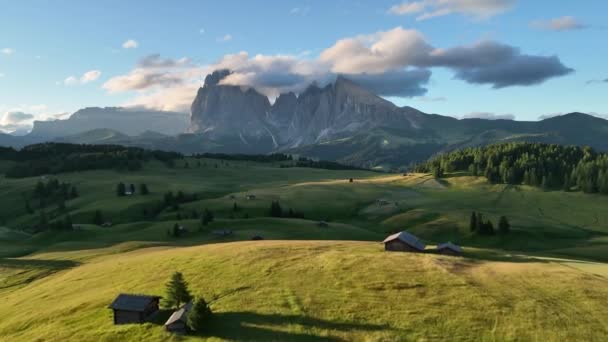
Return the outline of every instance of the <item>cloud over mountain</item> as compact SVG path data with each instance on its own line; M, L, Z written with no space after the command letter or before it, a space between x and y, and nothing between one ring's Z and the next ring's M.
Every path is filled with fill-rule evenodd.
M162 58L158 54L145 57L129 73L111 78L102 86L110 93L135 91L139 93L136 103L144 106L148 102L156 108L162 101L156 97L168 94L170 103L161 109L168 110L187 110L198 86L203 76L214 70L225 69L231 70L230 74L221 80L222 84L237 85L255 88L272 99L285 92L300 92L314 81L322 85L334 80L337 75L343 75L367 87L383 96L395 96L408 97L424 95L432 74L432 69L440 67L450 69L456 78L472 84L485 84L497 89L512 86L527 86L542 83L552 78L566 75L574 71L564 65L557 56L528 55L521 52L519 48L489 40L468 45L445 48L434 47L420 31L396 28L390 30L344 38L325 49L315 58L299 55L280 54L276 55L252 55L244 51L223 56L214 64L202 66L196 65L186 58L178 59ZM192 93L180 95L180 91L187 91Z

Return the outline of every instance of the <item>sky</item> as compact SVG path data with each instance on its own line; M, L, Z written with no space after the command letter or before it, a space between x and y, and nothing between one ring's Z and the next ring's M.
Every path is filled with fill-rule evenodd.
M158 1L0 0L0 129L7 131L28 127L32 121L65 118L80 108L96 106L140 106L163 110L187 112L206 74L216 69L229 68L233 73L221 82L254 87L272 100L281 92L302 90L312 82L324 84L341 75L360 83L400 106L409 105L425 112L459 117L477 117L531 120L576 111L602 116L608 114L606 95L608 91L608 47L606 43L608 2L604 0L569 1L541 0L423 0L315 1L311 0L221 1Z

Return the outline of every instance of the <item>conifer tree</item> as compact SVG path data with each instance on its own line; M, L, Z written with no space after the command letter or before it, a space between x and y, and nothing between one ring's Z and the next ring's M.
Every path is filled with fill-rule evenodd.
M499 220L498 229L501 234L505 234L509 233L510 229L510 224L506 216L501 216Z
M179 272L174 272L170 280L166 285L166 306L173 308L179 308L181 304L186 303L192 299L192 297L189 291L187 282L184 279L183 275Z
M200 332L204 328L205 322L212 314L212 313L207 303L203 297L199 296L195 301L193 306L188 316L187 324L190 329L196 332Z

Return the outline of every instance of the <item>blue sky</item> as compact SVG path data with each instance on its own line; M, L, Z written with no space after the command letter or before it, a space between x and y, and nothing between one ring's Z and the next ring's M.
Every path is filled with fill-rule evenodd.
M33 114L35 118L47 119L88 106L142 105L169 110L186 110L206 72L221 66L242 67L241 73L233 78L232 82L261 87L271 97L283 90L299 90L304 83L327 74L391 73L424 69L431 77L414 81L425 91L387 97L399 105L409 105L426 112L460 117L482 113L512 115L521 120L535 120L542 115L579 111L608 114L605 98L608 76L605 14L608 10L608 2L602 0L572 1L526 0L447 0L444 6L438 0L404 1L177 1L2 1L0 15L0 113L19 111ZM519 50L521 55L539 57L539 63L553 63L547 73L529 85L516 80L498 89L496 77L489 81L475 81L487 75L461 76L474 69L462 69L453 48L468 47L488 41ZM377 59L354 66L347 63L360 57L351 50L336 49L331 57L321 56L345 38L366 44L382 43L389 52L398 51L403 61ZM448 49L444 61L430 61L425 57L410 57L419 46L429 46L429 56ZM399 45L377 32L391 32L418 41L409 48ZM154 67L145 66L141 59L156 54ZM224 56L247 52L240 59L230 62ZM475 58L469 54L487 50L474 48L464 59ZM12 124L13 118L3 118L3 125ZM550 56L557 56L558 61L549 61ZM286 84L296 78L299 84ZM257 54L267 58L254 59Z

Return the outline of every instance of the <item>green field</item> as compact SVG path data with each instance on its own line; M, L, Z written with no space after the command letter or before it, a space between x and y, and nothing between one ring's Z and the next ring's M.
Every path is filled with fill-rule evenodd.
M23 231L37 222L37 214L26 214L22 194L32 190L39 178L12 179L0 178L0 216L5 226L0 231L0 340L15 341L96 341L209 339L216 340L485 340L602 341L608 338L608 197L578 193L547 192L524 186L491 185L482 178L457 173L439 181L426 174L399 175L359 171L334 171L306 168L280 168L278 163L206 160L198 168L192 159L186 169L181 160L174 169L153 161L137 172L94 171L57 175L58 180L76 184L81 196L65 204L79 229L31 234ZM162 324L163 312L155 322L142 325L114 326L108 305L120 291L163 295L165 283L174 271L183 272L193 292L209 300L215 315L201 336L176 337L165 333ZM465 257L449 257L430 254L385 253L380 242L387 234L406 229L432 245L450 240L465 247ZM508 217L513 227L509 235L477 236L469 232L468 221L473 210L496 223L502 214ZM143 210L160 201L167 190L198 194L196 201L180 205L179 211L167 208L154 219L144 217ZM117 197L114 188L118 182L147 184L152 194ZM291 208L304 214L304 219L268 218L271 201L279 201L284 210ZM212 210L216 220L205 228L189 213ZM115 224L110 228L91 224L96 209ZM178 222L189 230L183 237L175 238L166 233ZM212 230L231 229L235 234L218 238ZM264 236L265 241L250 241L254 235ZM255 194L256 200L246 200L246 194ZM321 220L329 222L327 228L317 225ZM375 201L384 200L389 204L380 206Z

